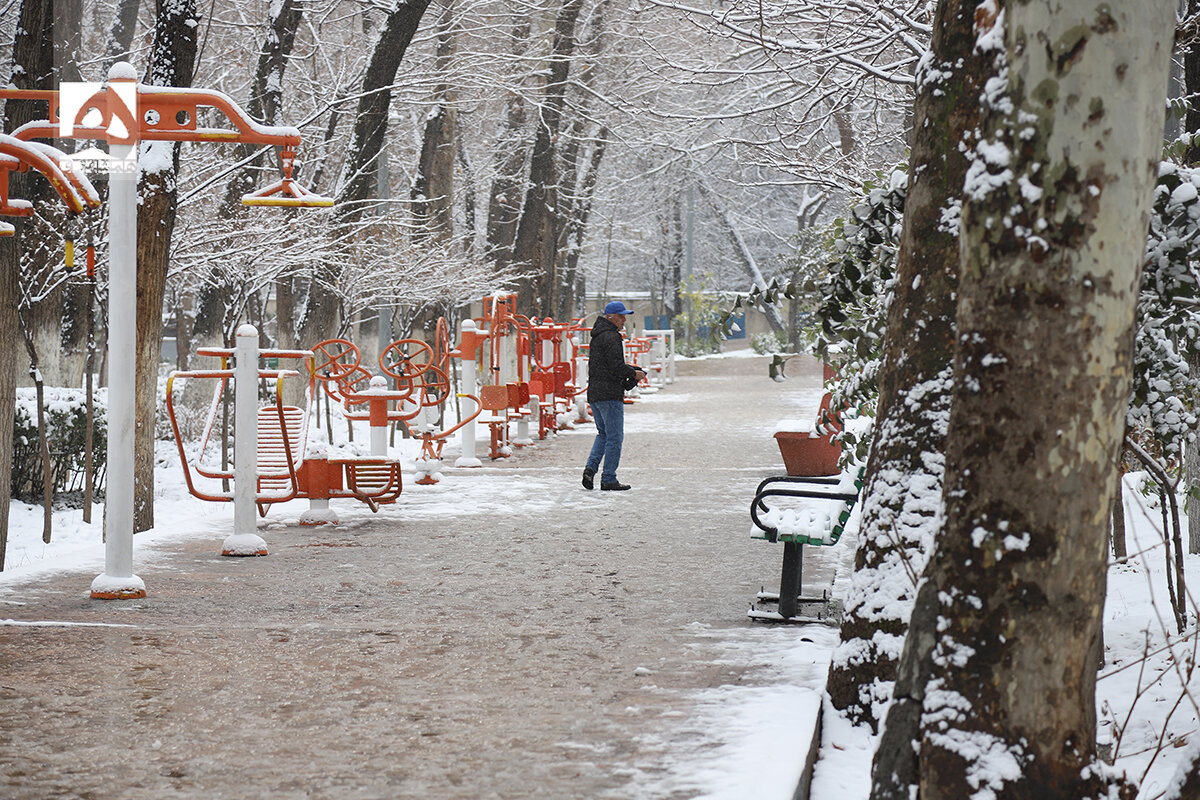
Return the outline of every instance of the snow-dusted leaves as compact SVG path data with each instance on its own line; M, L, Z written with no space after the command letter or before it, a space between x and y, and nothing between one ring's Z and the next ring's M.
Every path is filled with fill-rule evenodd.
M1149 431L1167 452L1178 452L1186 440L1193 436L1197 423L1196 406L1200 393L1200 376L1190 374L1186 358L1200 340L1200 277L1194 263L1200 252L1200 190L1200 171L1165 162L1160 167L1148 237L1138 309L1133 391L1126 422L1132 427Z

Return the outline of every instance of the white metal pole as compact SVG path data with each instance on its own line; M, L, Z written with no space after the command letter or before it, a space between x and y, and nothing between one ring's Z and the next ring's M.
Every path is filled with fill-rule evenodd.
M257 533L256 507L258 475L257 471L258 373L258 331L253 325L242 324L236 334L234 378L235 386L235 412L234 531L223 543L222 556L250 556L267 555L267 544Z
M669 344L668 359L668 378L667 383L675 383L675 364L676 342L676 337L674 329L668 329L668 340Z
M575 368L575 404L577 415L577 422L583 423L588 421L586 393L588 360L582 355L582 337L576 333L572 340L576 363Z
M461 454L455 463L455 467L482 467L482 462L476 456L476 424L473 419L460 430ZM462 393L474 395L477 391L475 351L462 352ZM467 318L461 324L463 347L468 346L468 340L473 343L477 328L473 319ZM469 416L475 413L475 401L469 398L464 398L462 414Z
M513 445L520 447L531 445L530 425L531 413L529 408L525 408L518 419L516 436L512 441ZM518 334L510 328L504 335L505 348L515 369L520 357L517 352L517 342Z
M369 400L370 414L370 455L382 457L387 455L388 428L386 414L387 399L374 399ZM388 391L386 378L379 376L373 376L369 382L369 389L363 394L372 395L383 394ZM383 402L383 414L377 414L375 410L375 404Z
M104 574L95 578L91 586L91 597L99 599L127 599L145 597L145 583L133 573L134 480L136 350L136 256L137 172L129 167L135 164L134 145L112 144L110 148L109 251L110 260L108 362L109 377L107 490L105 509L106 542Z

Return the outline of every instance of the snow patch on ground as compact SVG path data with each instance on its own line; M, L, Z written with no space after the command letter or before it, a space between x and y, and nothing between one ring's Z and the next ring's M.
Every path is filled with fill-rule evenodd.
M683 791L688 797L706 800L787 800L792 797L801 774L820 705L830 653L838 635L835 629L817 625L798 627L759 626L750 628L715 629L696 623L692 632L703 641L706 661L746 669L738 684L727 684L696 693L693 713L658 736L640 743L648 748L670 752L670 768L665 775L636 777L637 797L656 798Z

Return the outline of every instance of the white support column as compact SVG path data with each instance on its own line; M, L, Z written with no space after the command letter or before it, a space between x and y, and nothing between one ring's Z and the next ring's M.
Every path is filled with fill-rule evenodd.
M137 172L128 168L133 165L136 145L112 144L110 148L109 246L110 250L108 365L109 374L107 490L105 508L105 572L92 581L91 597L97 599L128 599L145 597L145 584L133 571L134 478L136 353L136 266Z
M235 386L235 457L234 480L234 533L226 538L222 547L222 556L252 556L267 555L267 544L256 532L257 465L258 379L258 331L253 325L242 324L236 334L234 378Z
M462 333L461 357L462 365L462 393L475 395L478 390L474 347L477 343L476 336L478 332L476 324L472 318L464 319L461 325ZM461 454L455 463L455 467L482 467L482 461L476 457L476 424L473 419L460 430ZM464 415L469 416L475 413L476 409L475 401L464 397L462 406Z
M575 406L577 414L576 423L582 423L590 421L587 411L586 389L587 381L588 359L582 355L582 339L578 334L572 339L575 356L576 368L576 385Z

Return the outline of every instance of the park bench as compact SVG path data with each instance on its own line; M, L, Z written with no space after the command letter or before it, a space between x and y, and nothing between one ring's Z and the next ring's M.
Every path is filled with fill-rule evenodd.
M802 595L803 546L832 546L840 539L862 485L863 468L854 467L844 474L838 467L842 447L835 438L842 426L839 414L831 413L832 395L827 392L823 397L814 425L801 423L775 433L787 474L767 478L760 483L751 504L752 538L783 543L784 549L779 593L760 591L748 614L753 619L762 621L817 622L836 624L840 621L840 605L825 592L819 597Z
M803 546L833 546L839 541L862 486L864 469L859 467L837 476L775 476L764 479L759 485L751 504L752 538L784 544L779 593L760 591L748 614L751 619L762 621L840 623L841 610L838 602L830 598L827 590L820 596L805 596L802 592ZM776 610L757 607L776 605Z

